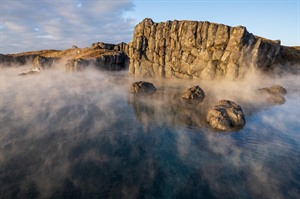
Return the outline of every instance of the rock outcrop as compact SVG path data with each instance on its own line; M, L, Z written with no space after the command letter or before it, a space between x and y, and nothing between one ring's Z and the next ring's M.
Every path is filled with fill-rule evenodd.
M123 42L118 44L112 44L101 42L95 42L97 43L93 43L91 47L93 48L97 48L102 49L118 51L122 51L127 54L129 53L129 48L128 44Z
M40 69L41 68L33 68L29 71L20 73L19 76L23 76L30 75L39 74L41 72Z
M267 87L259 89L260 93L266 96L267 102L271 104L282 104L286 101L283 95L285 95L287 92L287 90L283 87L279 85L274 85L270 87Z
M43 68L43 69L47 68L51 68L53 65L57 60L58 59L52 58L48 58L43 56L37 55L32 61L33 69L39 69Z
M131 93L138 94L145 94L149 95L150 93L150 95L157 91L156 87L152 84L153 83L143 81L138 81L140 82L136 82L132 83L132 84L129 90Z
M123 70L128 68L129 59L126 53L125 54L126 46L128 50L127 44L123 43L114 46L112 50L110 50L111 48L110 44L101 43L101 45L107 45L106 48L99 47L95 44L90 48L80 48L73 46L72 48L64 50L46 50L27 52L16 54L12 54L4 55L0 54L0 67L20 66L27 65L32 66L32 68L50 68L54 66L54 64L60 65L64 65L68 71L75 71L83 69L87 66L91 65L99 69L116 71L114 70Z
M205 96L205 94L203 90L198 86L194 86L186 90L181 97L186 100L192 101L190 100L202 102L204 100Z
M218 130L226 131L233 130L238 130L242 128L243 128L246 123L244 114L241 107L237 104L234 102L227 100L221 100L214 106L210 109L209 110L207 114L207 122L214 128Z
M258 37L248 32L246 28L242 26L232 27L221 24L197 21L167 21L163 23L155 23L150 19L145 19L135 27L133 40L130 44L129 52L130 62L129 70L131 74L138 76L151 77L185 77L190 78L213 79L218 78L235 79L242 78L248 73L257 69L267 72L275 72L281 69L284 61L282 59L282 47L279 41L273 41ZM292 59L300 64L300 56Z

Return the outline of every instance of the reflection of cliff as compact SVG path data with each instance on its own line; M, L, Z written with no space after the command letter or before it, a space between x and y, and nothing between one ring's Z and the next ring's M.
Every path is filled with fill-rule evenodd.
M206 108L203 104L198 101L194 103L190 101L185 100L181 98L181 94L177 91L171 90L158 91L150 96L138 96L130 95L127 102L131 105L138 120L146 126L152 123L157 123L174 127L191 127L198 128L207 126L205 120Z
M289 70L283 65L292 64L297 64L299 69L300 60L299 50L284 47L284 51L279 41L273 41L258 37L248 32L246 28L241 26L236 27L232 27L221 24L207 22L193 21L169 21L162 23L156 23L149 19L145 19L135 27L133 40L130 46L130 73L139 76L182 77L208 79L223 78L232 79L241 78L251 71L258 69L262 71L272 72L282 72L282 70ZM288 50L293 51L294 56L288 56L292 54Z

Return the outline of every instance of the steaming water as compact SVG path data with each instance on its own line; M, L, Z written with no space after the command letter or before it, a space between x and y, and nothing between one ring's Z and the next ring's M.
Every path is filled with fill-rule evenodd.
M264 107L251 112L251 108L256 107L254 100L261 96L256 96L250 99L241 91L246 89L236 90L225 86L221 87L245 108L247 124L243 129L237 132L221 133L212 131L203 120L201 113L206 111L206 105L201 106L199 112L194 108L182 107L164 96L156 101L154 99L146 100L133 99L127 92L129 86L133 79L128 78L126 73L106 73L90 70L79 73L71 73L48 71L38 75L20 77L16 75L21 69L2 69L1 73L0 158L0 198L119 198L296 198L300 198L300 106L299 77L275 80L287 88L286 103L280 106ZM156 82L159 89L179 89L186 88L195 82L167 82ZM203 83L207 96L215 94L219 87L209 87L209 83ZM239 99L233 94L244 95Z

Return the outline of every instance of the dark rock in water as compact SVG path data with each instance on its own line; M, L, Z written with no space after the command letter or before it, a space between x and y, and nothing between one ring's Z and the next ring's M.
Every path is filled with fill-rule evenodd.
M209 124L214 128L218 130L226 131L233 130L238 130L243 128L246 123L244 114L241 107L237 104L234 102L227 100L221 100L214 106L208 111L207 116L206 118Z
M153 94L157 90L153 84L149 82L139 81L140 82L136 82L132 83L132 84L129 91L132 93L141 94Z
M276 104L280 105L285 103L286 100L285 99L282 95L272 95L268 97L267 100L268 102L272 104Z
M40 72L40 68L35 68L27 72L24 72L17 75L21 76L30 75L36 74L39 74Z
M283 87L279 85L274 85L270 87L267 87L259 89L260 92L267 95L266 100L267 98L268 103L275 104L281 104L285 103L286 100L285 99L283 96L284 95L287 93L287 90Z
M266 92L273 95L279 95L279 94L283 95L287 93L287 90L283 87L279 85L274 85L270 87L267 87L259 89L261 91Z
M202 102L204 100L205 94L203 90L198 86L194 86L190 88L181 96L183 99L190 100L196 100Z

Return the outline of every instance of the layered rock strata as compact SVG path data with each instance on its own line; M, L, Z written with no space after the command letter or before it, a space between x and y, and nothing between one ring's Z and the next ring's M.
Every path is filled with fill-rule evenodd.
M226 25L207 22L195 21L168 21L161 23L155 23L150 19L145 19L135 27L133 40L130 44L129 51L130 62L129 71L132 75L148 77L185 77L190 78L213 79L219 78L234 79L242 78L247 74L254 70L258 69L262 71L273 72L282 68L282 47L279 41L274 41L255 36L248 32L246 28L242 26L232 27ZM296 61L300 59L296 57Z

